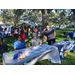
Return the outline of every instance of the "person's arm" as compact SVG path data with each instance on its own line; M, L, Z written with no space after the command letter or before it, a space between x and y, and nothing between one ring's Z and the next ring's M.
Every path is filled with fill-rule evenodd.
M28 48L27 44L26 43L25 47Z
M16 44L15 42L13 46L14 50L16 50Z
M16 50L16 47L14 47L14 50Z
M56 36L56 32L54 30L54 36Z
M43 45L42 44L41 40L39 45Z

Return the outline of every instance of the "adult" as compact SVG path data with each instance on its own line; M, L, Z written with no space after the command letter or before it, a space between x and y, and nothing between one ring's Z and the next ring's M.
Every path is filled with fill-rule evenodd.
M22 41L21 35L18 35L17 39L18 39L15 43L14 41L14 46L13 44L14 50L24 49L22 48L27 48L26 42L23 40Z
M14 30L12 26L11 31L12 38L14 38Z
M3 52L7 50L8 50L8 46L2 42L4 41L1 40L1 36L0 39L0 50L3 50Z
M3 36L0 32L0 38L3 43Z
M50 45L55 42L55 38L56 34L55 30L49 27L48 23L46 26L46 30L44 32L44 39L46 35L47 37L47 41L49 45ZM51 42L52 42L52 43L51 44Z
M0 31L4 30L3 29L0 25Z
M25 26L24 31L26 37L27 39L27 28Z
M37 31L38 32L37 26L36 25L34 32L35 30L36 35L38 35Z
M17 40L18 33L18 30L19 29L15 28L14 32L14 36Z
M33 35L33 38L31 40L31 45L34 46L41 45L42 43L40 39L38 38L37 37L36 33L31 34Z
M40 32L42 31L42 27L40 25L39 28L38 28Z
M26 39L25 34L23 28L22 28L20 32L22 39L23 40L25 41Z
M7 28L5 28L5 37L7 38L8 37Z

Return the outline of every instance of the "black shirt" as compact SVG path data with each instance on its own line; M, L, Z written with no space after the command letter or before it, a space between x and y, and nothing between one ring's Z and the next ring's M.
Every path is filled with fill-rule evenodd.
M44 33L45 36L47 36L47 40L55 39L54 32L56 31L52 28L48 29L50 30L45 30Z

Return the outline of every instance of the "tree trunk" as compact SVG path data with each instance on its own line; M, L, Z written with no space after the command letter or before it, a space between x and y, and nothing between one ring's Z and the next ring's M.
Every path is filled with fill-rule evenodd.
M43 32L46 27L46 24L49 23L49 15L47 11L47 9L42 9L42 22Z
M41 10L42 12L42 29L43 27L42 34L42 42L43 40L44 32L46 28L46 24L49 23L49 12L47 12L47 9L43 9Z

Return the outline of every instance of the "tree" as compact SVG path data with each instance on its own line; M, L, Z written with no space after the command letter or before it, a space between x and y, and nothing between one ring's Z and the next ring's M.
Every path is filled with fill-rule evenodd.
M51 9L41 9L42 13L42 24L43 30L45 28L47 23L49 23L49 13L53 10Z
M15 26L19 21L21 16L25 11L25 9L13 9L14 19Z

